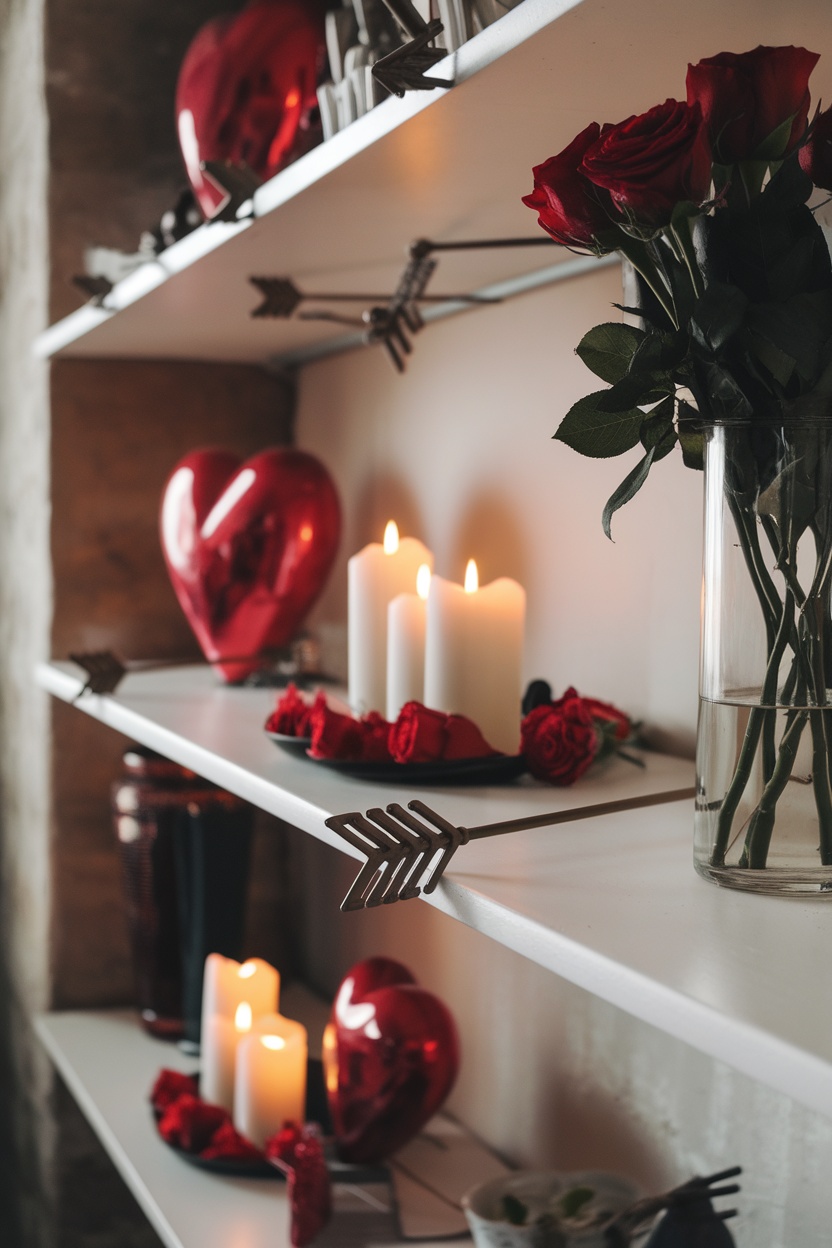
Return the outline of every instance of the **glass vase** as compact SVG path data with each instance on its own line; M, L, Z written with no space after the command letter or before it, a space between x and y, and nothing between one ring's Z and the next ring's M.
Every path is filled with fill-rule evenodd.
M832 582L832 421L783 419L721 423L706 430L704 573L694 857L698 872L721 885L769 894L819 894L832 889L832 624L829 605Z

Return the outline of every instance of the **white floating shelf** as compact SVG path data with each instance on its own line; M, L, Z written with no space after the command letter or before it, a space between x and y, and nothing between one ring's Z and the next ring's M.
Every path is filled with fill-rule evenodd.
M691 864L692 803L678 794L691 791L692 764L659 755L646 755L644 771L615 759L569 789L552 789L531 781L495 788L399 788L356 781L278 751L260 729L274 701L274 692L220 687L205 666L128 676L115 697L84 697L78 704L82 710L344 851L347 847L322 824L326 815L420 797L454 822L467 826L558 809L568 821L550 827L472 843L460 850L442 884L427 900L438 909L626 1011L820 1112L832 1116L832 996L825 991L832 926L830 902L764 898L720 889L697 878ZM41 666L39 683L61 698L72 701L82 684L76 669L66 663ZM617 803L615 813L592 814L600 803Z

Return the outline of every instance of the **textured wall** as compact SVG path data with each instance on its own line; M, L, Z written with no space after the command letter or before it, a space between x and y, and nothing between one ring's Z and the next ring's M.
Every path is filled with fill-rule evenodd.
M291 432L293 393L290 384L252 367L117 361L58 361L52 372L52 548L55 601L51 651L59 658L77 650L113 649L128 658L200 655L168 580L158 539L157 520L161 492L172 466L195 445L225 445L244 458L266 445L286 442ZM109 793L126 741L98 723L57 701L51 707L54 742L53 789L55 815L53 911L53 993L58 1006L130 1001L132 990L118 863L110 816ZM280 841L274 834L275 821L262 817L258 842L260 869L255 876L255 930L268 931L267 946L275 953L275 932L269 916L280 882Z
M47 291L46 126L42 74L42 5L39 0L5 0L0 6L0 158L4 170L0 185L0 560L0 921L0 1033L0 1205L3 1211L3 1235L10 1243L45 1244L49 1233L48 1206L41 1189L42 1159L49 1151L49 1132L43 1121L49 1073L29 1028L28 1014L48 1000L47 941L49 906L48 847L48 719L46 699L31 687L32 664L47 654L51 588L48 546L48 415L45 367L30 356L29 341L45 324Z

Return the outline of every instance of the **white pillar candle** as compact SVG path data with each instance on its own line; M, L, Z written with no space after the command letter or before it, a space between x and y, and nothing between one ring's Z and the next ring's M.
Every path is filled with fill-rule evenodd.
M424 702L425 645L426 637L426 605L431 577L430 567L423 563L417 571L416 594L400 594L390 602L388 607L387 686L386 719L394 722L405 703L413 700Z
M253 1017L273 1013L279 1008L279 995L280 979L278 971L262 959L254 958L241 963L213 952L206 959L204 969L202 1007L202 1033L204 1037L207 1020L217 1015L233 1020L238 1005L245 1001L251 1006Z
M390 520L385 531L384 544L370 543L348 561L348 633L349 701L354 713L361 715L373 710L384 714L386 703L388 603L399 594L415 591L418 568L424 563L433 568L433 554L415 538L399 538L395 523Z
M305 1122L307 1058L307 1030L298 1022L273 1014L257 1020L250 1034L241 1041L237 1053L234 1104L234 1124L238 1131L262 1149L267 1139L281 1129L287 1119L301 1123Z
M434 576L428 595L425 670L425 705L434 709L467 716L477 724L489 745L511 755L519 751L522 689L523 639L525 615L525 590L515 581L502 577L480 590L477 581L476 565L470 560L464 587Z
M200 1095L203 1100L221 1106L232 1114L234 1107L235 1078L238 1050L241 1040L247 1036L252 1026L252 1013L249 1004L244 1002L237 1007L233 1020L216 1013L207 1020L203 1034L200 1080Z
M262 959L251 959L241 964L218 954L210 954L205 960L201 1025L201 1066L200 1093L203 1099L231 1110L233 1105L234 1075L237 1046L240 1036L250 1029L253 1019L272 1014L278 1009L280 976L276 969Z

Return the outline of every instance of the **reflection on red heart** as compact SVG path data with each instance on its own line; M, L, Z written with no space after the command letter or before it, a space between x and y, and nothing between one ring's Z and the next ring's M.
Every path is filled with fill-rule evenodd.
M265 450L242 465L234 453L216 448L192 451L174 468L163 493L160 522L162 548L175 593L207 659L213 662L223 657L256 656L263 650L289 643L323 588L337 550L340 533L340 506L334 484L320 461L305 452L282 448ZM216 667L227 681L241 680L257 666L256 662L217 662Z
M353 967L340 985L324 1037L324 1063L328 1097L340 1156L348 1162L363 1163L379 1161L395 1152L411 1139L442 1105L454 1084L459 1064L459 1042L452 1014L436 996L417 986L411 973L399 963L386 958L371 958Z
M222 204L225 194L203 173L202 161L227 161L250 168L263 180L270 178L291 159L310 146L309 133L310 112L315 108L318 70L324 44L323 25L318 5L305 0L254 0L238 13L215 18L200 29L187 51L180 70L176 94L177 131L188 176L205 217L211 218Z

